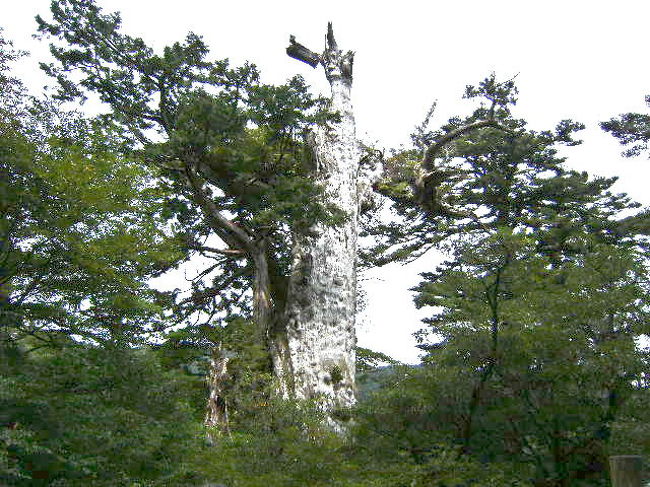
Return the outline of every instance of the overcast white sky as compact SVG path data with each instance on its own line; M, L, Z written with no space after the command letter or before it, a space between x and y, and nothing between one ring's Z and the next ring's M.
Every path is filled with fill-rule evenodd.
M420 122L433 100L439 100L434 125L444 122L450 115L467 113L473 106L460 100L466 84L476 83L493 71L504 80L518 74L519 102L514 115L527 119L533 129L549 129L560 119L571 118L587 124L583 145L566 151L570 166L596 174L621 177L615 189L626 192L645 205L650 205L650 162L647 158L623 159L616 141L599 130L597 123L628 110L645 112L644 95L650 93L647 32L650 9L649 0L621 0L617 2L594 0L532 0L399 1L331 0L327 2L284 1L152 0L98 0L105 10L122 12L124 32L142 37L151 45L158 48L183 38L189 30L203 36L216 58L229 57L235 65L247 60L259 65L264 81L280 83L297 73L303 75L316 91L328 91L321 69L314 70L286 56L285 51L290 33L313 51L322 51L327 21L333 21L339 48L356 51L353 94L359 137L384 147L394 147L407 142L412 127ZM427 313L415 312L408 289L418 283L418 272L431 270L435 256L429 256L406 267L394 266L367 274L364 285L368 295L368 308L359 330L359 344L391 355L406 362L417 362L417 353L411 333L420 328L419 318ZM0 25L18 47L32 52L31 60L21 65L20 76L36 88L45 82L37 71L37 61L45 59L48 50L30 38L35 31L34 15L48 16L50 0L4 0Z

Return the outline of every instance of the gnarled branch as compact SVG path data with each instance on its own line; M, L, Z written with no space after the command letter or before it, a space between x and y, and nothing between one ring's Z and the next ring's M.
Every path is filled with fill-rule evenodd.
M317 67L321 60L320 55L312 51L303 45L295 41L295 36L290 35L290 44L286 51L289 56L293 58L303 62L309 65L313 68Z
M453 218L470 218L474 220L478 220L475 215L454 211L443 204L439 189L440 185L454 175L456 171L437 169L434 164L435 160L444 147L451 142L473 131L486 127L493 127L509 133L513 132L494 119L490 118L468 124L446 133L426 149L420 167L420 174L414 182L413 187L416 198L422 207L434 215Z
M332 78L340 78L348 84L352 83L352 72L354 52L350 51L344 54L338 47L334 37L332 23L328 21L328 28L326 36L326 47L323 54L319 55L296 41L295 36L290 35L290 44L286 51L289 56L305 63L316 69L319 63L324 66L327 78L331 81Z
M464 135L474 130L485 127L491 127L498 128L505 131L510 131L495 120L491 119L479 121L460 127L445 134L433 144L430 145L425 152L422 162L422 168L428 171L434 170L434 162L437 156L444 146Z
M249 254L254 254L254 243L252 238L241 228L222 215L218 208L212 200L206 193L191 167L186 164L185 173L190 188L205 217L216 234L234 251L244 251Z

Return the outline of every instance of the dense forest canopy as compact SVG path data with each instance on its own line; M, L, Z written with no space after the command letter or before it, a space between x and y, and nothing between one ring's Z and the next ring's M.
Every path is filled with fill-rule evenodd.
M473 5L469 16L461 4L421 5L386 4L373 13L372 29L362 5L350 5L340 0L312 7L310 14L281 1L257 6L255 16L250 17L246 5L232 4L218 8L197 0L183 10L171 2L162 0L153 11L144 3L114 0L105 8L123 12L124 32L141 37L159 53L165 45L184 38L189 30L199 34L211 48L213 58L230 57L233 67L254 60L266 82L280 83L299 72L318 94L329 90L321 71L282 58L289 33L318 52L323 44L323 25L333 19L341 45L360 52L355 67L356 77L353 97L359 134L380 147L394 147L407 142L410 128L423 117L433 100L438 99L434 122L438 124L455 114L467 115L473 108L472 101L458 101L465 84L478 81L495 69L503 80L514 76L522 94L516 111L536 130L545 130L561 119L574 118L587 126L581 137L588 142L570 150L569 166L595 175L620 176L614 190L630 193L634 199L648 205L642 182L647 166L642 158L621 161L617 147L597 124L621 112L643 112L648 68L637 60L643 58L643 18L647 17L649 5L637 2L622 10L601 4L586 9L579 3L568 7L557 0L525 8L518 1L500 0L498 9L482 3ZM435 265L436 258L427 256L426 263L366 272L363 284L372 305L365 319L370 323L358 331L362 345L397 355L401 360L416 364L417 356L410 333L425 314L413 311L410 288L416 284L422 267ZM47 61L48 43L30 39L35 30L33 18L37 13L47 18L50 0L34 0L15 5L3 14L8 35L33 54L17 67L19 75L38 91L42 83L53 84L33 68L38 61ZM402 291L392 292L390 301L382 296L387 273ZM393 323L404 318L409 331L399 336L392 334ZM245 18L252 34L247 36L234 19ZM396 90L402 76L409 89L400 89L398 97L388 95ZM100 109L91 99L83 106L94 113ZM483 35L486 25L508 25ZM432 29L428 22L430 18L447 19ZM389 75L385 68L387 62L400 77ZM626 39L624 47L610 39ZM550 24L558 35L547 35ZM183 272L175 280L184 285ZM168 290L178 285L170 282Z
M590 175L569 165L585 125L561 118L548 128L533 127L518 114L516 79L503 80L492 74L464 90L472 111L436 125L435 109L413 130L410 146L386 151L356 141L349 97L353 54L339 49L330 24L324 53L306 52L324 67L336 103L314 94L299 75L282 84L265 84L255 66L214 59L198 34L156 50L121 28L122 18L91 1L57 0L36 19L41 37L52 44L52 58L40 66L55 81L55 91L30 93L13 68L22 55L2 33L0 48L0 480L7 485L101 485L582 486L609 485L608 456L618 454L648 455L648 350L639 345L648 334L648 211L614 186L616 178ZM414 302L429 313L417 337L423 356L419 367L404 366L382 353L356 347L357 367L327 353L330 339L300 344L302 334L327 336L329 323L312 310L336 304L337 294L355 298L357 255L349 264L337 242L355 240L358 233L371 244L358 254L358 263L369 268L413 260L432 250L445 257L435 268L423 269ZM628 157L648 157L648 114L608 114L601 127L621 142ZM184 265L198 255L205 257L188 293L157 291L153 279ZM312 390L294 359L302 354L326 358L311 365L324 388ZM329 294L300 293L342 261L354 271L321 284ZM74 109L86 97L95 97L107 108L97 117ZM341 161L352 162L352 180L340 176ZM350 207L342 189L345 185L355 188ZM359 399L342 401L351 390Z

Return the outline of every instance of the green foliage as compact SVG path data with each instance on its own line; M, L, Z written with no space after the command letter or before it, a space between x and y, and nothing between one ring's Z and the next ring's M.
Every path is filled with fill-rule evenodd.
M581 228L610 241L626 238L623 221L618 221L620 211L639 207L624 195L615 194L609 191L616 178L591 178L586 174L567 169L558 152L561 145L572 146L581 143L574 137L583 125L567 120L562 121L552 130L539 131L527 130L525 121L512 117L508 104L513 102L514 88L511 82L499 84L490 77L476 88L468 87L472 97L483 97L489 104L478 108L467 118L454 117L438 131L427 132L421 127L413 137L417 150L409 150L395 154L387 163L387 176L380 191L391 199L398 218L394 223L384 224L377 221L366 230L380 238L380 243L364 256L369 262L381 264L397 259L402 260L415 258L434 246L447 245L451 252L458 236L480 235L497 227L508 227L523 232L547 230L547 240L539 242L549 253L568 250L565 236L574 229ZM427 174L431 183L423 189L417 189L417 179L425 172L419 159L424 148L442 144L436 151L435 168ZM462 128L491 117L500 127L488 126L464 132ZM443 144L452 133L462 134ZM436 214L429 210L438 204L439 210Z
M374 395L360 405L357 418L356 443L361 450L362 457L393 465L405 472L411 471L411 482L397 485L474 486L492 485L497 486L527 486L532 472L529 466L507 458L499 460L480 455L474 457L463 454L457 442L458 421L462 420L462 412L458 410L467 398L467 388L463 382L466 378L449 367L442 368L424 367L397 370Z
M609 446L609 452L613 455L624 455L628 452L633 452L643 455L646 459L650 454L650 438L648 430L649 420L649 412L647 407L648 395L650 388L648 384L646 373L642 379L635 383L635 393L623 404L618 418L612 423L611 430L611 438ZM647 349L644 357L647 363Z
M2 245L0 252L0 284L7 298L1 302L3 316L13 322L17 334L56 331L93 340L135 340L162 319L164 297L149 290L145 280L179 260L180 255L165 231L166 224L161 212L161 191L151 184L152 172L136 160L125 158L111 150L117 136L98 124L79 121L75 127L65 126L42 142L31 138L19 119L9 119L0 124L0 206L3 216L0 226ZM44 117L54 115L38 111Z
M600 123L601 128L618 139L621 145L630 147L623 152L623 156L630 157L637 156L648 150L648 143L650 140L650 115L638 113L628 113L620 115L618 118L613 118L608 121ZM650 95L646 97L646 102L650 107Z
M434 482L446 478L461 485L508 485L507 481L544 485L605 485L607 452L620 450L623 440L643 450L640 401L645 395L646 354L636 350L636 340L647 333L648 294L645 231L647 211L620 220L620 212L639 207L626 196L610 192L615 179L595 178L566 169L557 147L579 143L572 136L582 126L562 120L553 131L532 131L509 113L516 92L512 83L497 84L492 76L476 87L468 87L467 98L482 97L489 102L464 119L454 118L440 130L428 133L420 126L413 137L417 149L435 154L435 168L425 167L414 150L398 153L391 159L383 193L390 198L402 220L379 228L383 238L373 262L416 257L433 246L446 251L447 260L433 272L423 274L424 281L415 288L417 305L432 308L427 328L418 335L426 354L425 368L394 375L389 385L377 392L382 400L364 412L365 442L385 456L400 454L422 465L454 459L448 470L440 469ZM456 469L465 462L486 466L483 476L473 477L471 466L459 469L469 476L456 478ZM499 125L463 130L485 119L498 121ZM421 198L438 198L438 210L430 203ZM493 466L498 473L492 481L487 471Z
M147 279L172 265L181 257L172 238L162 212L163 190L152 183L156 171L144 165L137 157L124 157L120 151L126 141L114 126L95 120L83 120L76 114L64 112L54 104L28 97L19 81L10 77L10 63L20 55L10 50L10 43L0 38L3 49L0 58L1 83L6 94L0 102L0 213L0 321L3 326L2 340L20 339L28 335L38 337L39 346L57 342L62 334L92 341L134 341L161 325L166 297L147 288Z
M59 350L26 354L20 349L12 366L3 365L0 401L2 484L18 486L55 485L154 485L154 480L168 486L164 479L183 469L182 459L196 447L197 429L196 414L185 401L192 380L175 372L162 369L153 354L145 350L105 349L85 347L70 343Z
M224 385L224 397L233 409L232 418L236 424L238 414L246 415L246 410L268 400L271 381L271 365L268 354L263 343L263 339L257 336L258 331L254 325L240 316L230 316L216 326L204 325L188 327L167 333L164 342L154 347L165 367L183 369L193 375L205 377L208 373L210 355L214 349L219 348L228 360L228 377Z
M270 211L283 222L281 207L275 212L271 201L276 186L285 195L274 200L287 202L293 193L300 199L294 204L303 210L316 188L308 188L307 179L300 182L307 195L286 186L292 178L301 178L302 136L305 128L316 122L331 119L329 115L319 110L325 101L309 96L304 80L297 77L280 86L261 85L256 68L249 64L232 69L226 60L207 61L208 49L199 36L189 33L185 42L165 48L162 55L155 54L143 41L120 32L120 14L104 14L93 2L62 1L53 3L51 23L39 17L39 32L57 42L52 47L58 63L44 66L45 70L60 81L59 97L66 99L77 99L95 93L112 108L111 117L131 131L136 140L142 143L149 158L159 166L169 169L168 177L179 179L177 162L192 165L212 184L226 194L215 199L227 210L237 212L239 223L243 225L258 212ZM152 143L142 131L153 127L159 129L166 139L161 143ZM65 71L73 71L83 79L80 83L72 85ZM308 209L317 209L313 202Z
M183 236L186 258L199 254L212 261L192 284L192 297L178 301L174 315L180 323L198 311L214 317L236 312L251 315L250 291L257 271L250 252L253 243L244 244L242 234L262 250L268 262L274 303L282 308L291 258L292 233L303 231L315 222L337 223L347 216L332 204L324 203L322 187L313 179L304 137L310 126L335 120L337 115L326 112L324 99L312 97L302 79L296 76L278 87L261 83L255 65L231 67L227 60L208 60L208 48L199 36L190 32L184 42L177 42L157 53L140 38L122 33L119 13L105 13L94 1L58 0L52 3L51 20L38 17L40 35L52 41L51 49L56 61L41 67L59 82L58 98L70 101L96 96L109 107L109 113L103 118L119 126L130 141L124 148L127 154L134 149L147 166L156 168L156 177L166 192L163 213ZM204 243L209 238L225 245L231 253L224 253Z
M369 229L383 237L372 262L412 258L438 244L449 259L417 285L417 304L434 308L420 337L426 364L419 368L401 367L384 354L357 348L364 395L347 435L334 435L317 406L274 399L266 332L250 323L250 290L255 274L230 235L210 219L219 214L263 244L271 269L271 299L281 307L293 233L316 222L337 223L346 215L320 201L323 190L314 183L304 133L311 125L336 120L297 77L280 86L262 85L254 65L231 68L226 61L207 61L208 47L193 33L157 54L141 40L121 33L119 14L104 14L93 1L59 0L52 3L52 21L39 19L40 33L52 39L56 62L43 68L60 82L59 99L73 102L95 94L110 107L109 115L86 121L49 103L27 99L20 82L10 77L9 64L20 55L0 38L0 212L0 483L11 485L198 485L215 481L230 486L604 486L605 457L610 453L650 453L648 441L647 353L637 350L636 340L649 332L646 244L636 233L647 233L647 212L620 220L620 212L638 207L625 196L610 193L614 179L596 178L566 169L557 147L576 145L580 124L563 120L553 130L533 131L510 113L517 94L513 81L498 83L493 75L464 93L480 104L469 117L455 117L435 132L421 126L413 137L415 148L392 155L379 190L391 199L402 222ZM200 427L209 351L219 344L229 361L223 397L230 406L230 429L209 448ZM191 296L179 302L148 287L147 280L190 256L199 251L215 261L193 284ZM630 114L603 124L636 154L647 147L646 115ZM132 346L199 311L210 313L206 323L168 332L153 349ZM223 239L232 255L204 243L213 234ZM432 147L436 167L423 167L422 153ZM198 178L206 202L191 188L189 174ZM334 364L329 373L335 382L346 374ZM487 120L491 122L466 133L462 128ZM175 320L165 314L174 304Z
M369 452L364 443L358 442L356 436L344 437L332 433L323 423L323 415L311 404L270 401L260 406L230 437L224 436L218 442L215 449L198 452L193 468L199 478L205 478L234 487L254 487L267 485L360 487L365 486L421 486L430 485L418 465L399 457L393 458L380 456Z
M319 415L304 404L300 405L276 400L269 400L250 405L249 413L244 421L240 417L236 433L231 437L222 437L213 451L206 451L207 457L198 459L196 467L206 476L234 486L278 485L286 481L290 485L325 485L333 476L332 462L322 452L331 448L337 441L334 435L323 430Z
M0 113L5 117L16 117L24 112L24 99L25 89L21 81L11 75L11 64L19 59L27 53L15 50L12 42L4 37L2 28L0 25L0 88L2 92L2 103L0 103Z
M357 372L365 372L376 369L383 366L392 365L399 365L398 361L383 353L374 351L363 347L356 347L356 362Z

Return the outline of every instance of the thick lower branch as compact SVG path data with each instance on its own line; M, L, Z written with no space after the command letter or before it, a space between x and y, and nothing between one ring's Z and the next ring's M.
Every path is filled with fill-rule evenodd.
M434 171L434 162L440 151L448 144L454 140L474 130L485 127L491 127L508 130L495 120L488 119L490 120L483 120L472 123L451 131L443 135L433 144L428 147L424 155L421 166L427 171Z
M310 50L306 47L300 43L296 42L295 38L292 34L290 37L290 46L286 50L287 54L291 57L298 60L303 62L309 65L313 68L317 67L321 60L320 55Z
M254 246L253 241L249 235L242 229L223 216L215 204L206 193L198 179L189 165L186 165L185 172L189 186L197 203L198 203L204 215L213 229L222 240L234 250L244 250L252 255Z

